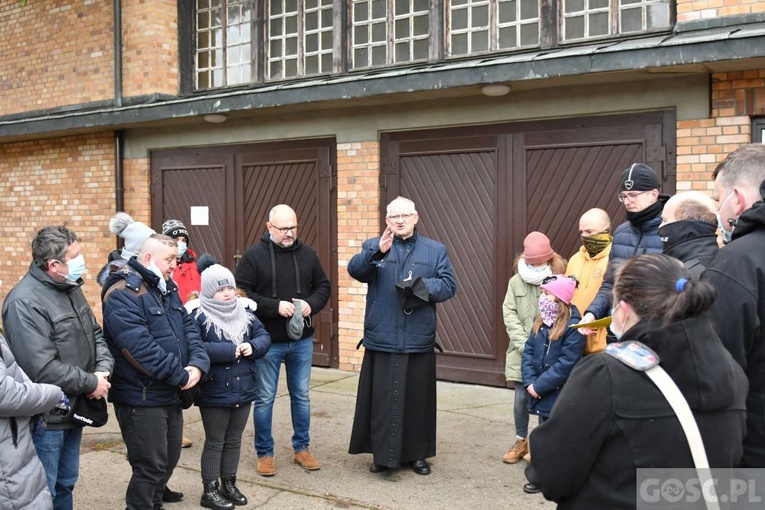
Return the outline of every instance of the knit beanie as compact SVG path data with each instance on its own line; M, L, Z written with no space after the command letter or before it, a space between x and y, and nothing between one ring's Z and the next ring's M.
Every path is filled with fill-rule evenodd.
M206 268L201 274L201 296L210 299L220 290L226 287L236 288L235 278L229 269L219 264L215 264Z
M166 235L175 239L182 236L186 237L187 241L190 241L188 231L184 224L180 220L174 219L167 219L162 225L162 233Z
M655 189L659 190L661 186L655 171L647 165L636 163L631 165L628 169L624 170L621 176L619 188L620 191L649 191Z
M538 265L548 261L553 257L553 251L549 239L542 232L533 231L524 238L524 246L523 257L526 264L531 265Z
M131 216L123 212L119 212L109 221L109 230L125 240L124 247L120 255L125 260L129 260L132 256L136 256L144 243L151 235L156 234L156 232L145 224L141 222L134 221Z
M552 275L547 283L543 283L540 287L541 289L546 291L562 301L567 305L569 305L576 289L576 282L575 280L564 275Z

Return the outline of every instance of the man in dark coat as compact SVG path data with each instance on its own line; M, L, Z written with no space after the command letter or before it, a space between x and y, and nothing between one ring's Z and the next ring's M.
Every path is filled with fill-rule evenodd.
M254 407L255 447L258 456L257 471L261 476L272 476L276 473L272 427L273 407L276 396L280 367L284 362L290 399L293 430L292 443L295 463L308 470L320 469L319 461L310 453L310 406L309 391L313 350L313 336L312 317L324 308L330 298L330 283L314 250L297 238L298 226L295 210L282 203L271 209L266 226L268 231L259 241L245 252L237 265L235 278L237 283L257 305L256 314L271 337L272 345L265 357L256 360L258 392Z
M33 261L27 273L6 297L2 310L3 322L8 341L18 364L33 382L53 384L61 388L75 404L78 398L101 399L105 397L110 386L109 378L114 362L105 342L103 333L81 289L85 263L77 234L64 226L48 226L37 232L32 242ZM33 437L38 456L46 470L48 484L56 509L73 508L73 490L78 477L79 453L83 427L72 422L73 411L65 415L46 414L44 420L35 430Z
M661 185L654 169L636 162L623 172L620 179L620 190L617 197L626 209L627 220L614 231L608 267L601 286L595 297L583 314L582 323L590 322L610 315L611 299L615 269L624 260L644 253L661 253L663 248L658 232L662 210L670 196L658 192ZM579 328L579 332L585 335L590 335L595 331L589 328Z
M662 223L658 231L663 244L663 253L678 259L682 262L694 277L699 278L714 256L718 252L716 209L714 201L707 194L697 191L687 191L676 195L670 198L665 205L662 214Z
M177 255L176 241L168 236L153 234L144 242L137 255L109 275L102 291L104 326L107 342L116 362L109 398L113 403L132 470L132 475L126 491L126 509L160 509L164 490L180 457L183 420L180 391L193 388L210 368L209 358L203 345L197 325L183 307L175 284L171 278Z
M762 198L765 193L765 145L754 144L742 146L727 156L714 172L714 198L718 204L718 222L725 238L731 240L714 257L701 278L717 290L718 296L711 310L711 319L715 323L723 343L747 374L750 386L747 401L747 432L744 442L743 467L765 468L765 256L765 203Z
M387 206L386 228L382 235L365 241L361 252L355 255L348 264L348 272L356 280L368 284L363 343L365 350L359 382L355 414L349 450L350 454L373 453L373 462L370 469L374 474L410 461L416 474L427 475L431 471L426 459L435 455L436 425L436 365L435 360L436 304L454 296L457 284L445 245L416 233L418 214L412 201L399 196Z

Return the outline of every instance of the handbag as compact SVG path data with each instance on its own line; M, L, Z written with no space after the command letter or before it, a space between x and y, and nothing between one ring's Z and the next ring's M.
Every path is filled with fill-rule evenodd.
M96 399L90 399L84 393L76 398L71 416L71 420L76 424L82 426L101 427L108 422L108 414L106 398Z

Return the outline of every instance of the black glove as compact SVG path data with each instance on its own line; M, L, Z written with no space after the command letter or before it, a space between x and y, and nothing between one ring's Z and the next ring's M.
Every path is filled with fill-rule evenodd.
M67 415L70 410L70 402L66 394L62 390L61 394L61 398L59 402L50 412L50 414L61 415Z
M405 298L411 297L413 294L413 290L411 286L407 286L402 289L402 293Z

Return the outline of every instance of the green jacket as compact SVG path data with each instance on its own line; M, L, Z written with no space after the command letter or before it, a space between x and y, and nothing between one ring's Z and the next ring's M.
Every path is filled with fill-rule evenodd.
M532 328L535 319L538 313L538 301L541 291L539 286L526 283L519 274L515 274L509 281L508 288L503 304L503 319L509 339L509 343L506 353L506 361L505 372L506 380L510 381L521 382L521 359L523 350Z

